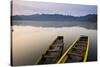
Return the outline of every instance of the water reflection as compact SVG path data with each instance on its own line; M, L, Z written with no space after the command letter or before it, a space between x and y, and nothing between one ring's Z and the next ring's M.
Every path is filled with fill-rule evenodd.
M14 25L21 25L26 26L30 25L28 26L41 27L69 27L78 26L83 27L89 29L97 29L97 22L93 22L81 21L27 21L21 20L17 20L15 21L14 19L13 24Z
M97 44L97 31L95 30L91 30L81 27L62 27L58 28L50 27L40 27L24 26L13 26L14 32L12 33L13 39L12 41L13 45L12 43L13 47L13 61L14 65L28 65L32 64L31 65L35 63L37 60L42 54L49 45L51 45L51 44L55 39L58 36L64 36L64 42L65 44L63 53L67 48L68 48L68 45L69 47L71 43L72 44L75 39L80 35L85 35L89 36L90 40L90 45L89 54L88 61L93 61L97 59L97 50L96 52Z

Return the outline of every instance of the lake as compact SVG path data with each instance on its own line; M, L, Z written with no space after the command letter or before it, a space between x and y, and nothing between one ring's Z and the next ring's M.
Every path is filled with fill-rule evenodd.
M57 37L58 36L64 36L64 51L62 52L65 52L70 45L81 35L85 35L89 37L90 39L90 45L89 50L88 61L96 61L97 59L97 29L96 31L97 27L97 24L94 22L77 22L71 21L73 22L69 21L13 21L13 25L12 27L14 31L12 33L12 37L13 53L13 64L16 65L34 65L35 63L42 54L47 48Z

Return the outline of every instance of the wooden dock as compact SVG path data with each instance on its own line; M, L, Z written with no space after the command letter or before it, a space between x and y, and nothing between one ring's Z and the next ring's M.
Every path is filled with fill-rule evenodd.
M81 36L70 46L62 56L57 63L58 64L62 63L66 63L79 62L86 62L88 54L89 44L89 40L88 36Z
M54 42L50 45L46 51L39 59L36 63L37 64L52 64L57 63L57 61L61 58L64 45L63 38L63 36L58 36Z

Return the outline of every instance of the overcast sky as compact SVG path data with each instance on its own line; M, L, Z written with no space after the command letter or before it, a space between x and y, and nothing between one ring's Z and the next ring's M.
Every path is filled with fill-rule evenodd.
M13 0L13 13L11 14L16 15L25 15L40 14L61 14L66 15L79 16L83 16L89 14L97 14L97 7L93 5L82 5L68 4L54 3L39 2L29 1L21 1Z

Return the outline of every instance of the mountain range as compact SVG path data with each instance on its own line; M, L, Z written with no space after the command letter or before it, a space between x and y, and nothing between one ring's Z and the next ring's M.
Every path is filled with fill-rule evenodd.
M29 20L33 21L31 20L36 21L85 21L96 22L97 20L97 15L95 14L89 14L85 16L77 16L79 17L75 16L67 15L53 14L35 14L33 15L19 15L11 16L11 19L14 20Z

